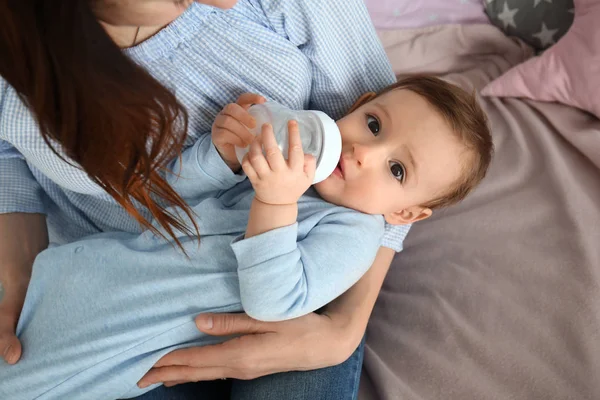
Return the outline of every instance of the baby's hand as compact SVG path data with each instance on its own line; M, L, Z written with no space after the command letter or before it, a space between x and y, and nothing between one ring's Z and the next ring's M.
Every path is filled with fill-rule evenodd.
M243 160L242 167L255 189L255 198L263 203L275 205L295 204L310 186L314 178L316 163L315 158L311 155L305 155L303 151L297 121L288 121L289 143L288 160L286 161L276 141L271 124L263 125L261 134L251 145L248 153ZM265 156L263 154L262 147L264 147Z
M235 147L246 147L253 141L255 137L249 130L255 127L256 123L253 117L247 111L251 105L263 103L267 100L258 94L247 93L242 95L238 98L236 103L227 104L221 112L216 117L212 127L212 141L221 157L233 172L238 172L241 166L236 156Z

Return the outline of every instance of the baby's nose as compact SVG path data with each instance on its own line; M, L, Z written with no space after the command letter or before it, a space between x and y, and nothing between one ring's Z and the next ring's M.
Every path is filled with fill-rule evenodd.
M363 167L369 165L374 157L376 157L377 150L372 146L362 144L357 143L353 145L354 155L358 165Z

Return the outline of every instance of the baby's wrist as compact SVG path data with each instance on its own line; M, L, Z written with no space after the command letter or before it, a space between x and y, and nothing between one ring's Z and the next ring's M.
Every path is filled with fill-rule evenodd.
M250 213L248 224L245 237L249 238L275 229L294 224L296 222L298 212L297 203L289 204L280 204L276 205L263 202L255 196L252 203Z
M290 207L292 206L297 207L297 204L298 200L294 201L284 201L280 202L268 201L261 199L259 195L255 195L254 201L258 202L260 204L265 206L282 207Z

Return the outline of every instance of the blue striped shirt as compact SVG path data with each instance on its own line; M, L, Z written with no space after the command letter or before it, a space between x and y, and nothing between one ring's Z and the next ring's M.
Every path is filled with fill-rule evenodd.
M369 19L365 6L360 0L240 0L233 9L225 11L195 3L179 18L151 38L125 53L176 94L189 113L189 127L187 145L191 145L201 136L209 133L215 116L227 104L245 92L254 92L295 109L315 109L324 111L335 119L340 118L360 95L368 91L375 91L393 82L394 75ZM0 78L0 213L22 212L46 214L51 238L55 243L65 243L95 233L106 231L140 232L140 225L82 170L64 161L51 151L41 136L35 119L12 87ZM382 245L399 251L409 227L388 227Z

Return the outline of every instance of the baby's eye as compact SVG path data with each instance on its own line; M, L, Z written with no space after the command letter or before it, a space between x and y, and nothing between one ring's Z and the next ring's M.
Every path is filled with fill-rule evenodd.
M367 125L369 129L374 135L375 136L377 136L380 130L380 124L378 120L374 117L370 115L367 115Z
M406 174L405 169L403 165L397 162L392 161L391 163L390 161L390 170L395 179L396 179L402 183L405 179Z

